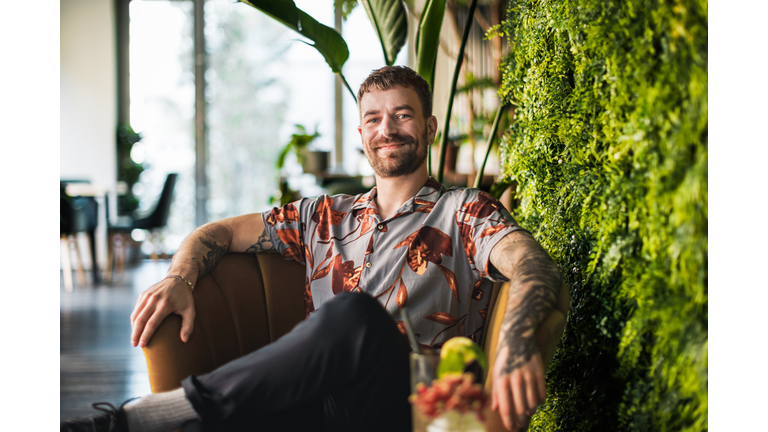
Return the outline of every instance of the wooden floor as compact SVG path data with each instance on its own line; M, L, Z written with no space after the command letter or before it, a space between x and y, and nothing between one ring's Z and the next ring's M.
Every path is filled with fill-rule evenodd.
M141 349L132 347L130 343L130 315L140 293L164 277L170 264L169 261L154 262L145 260L133 268L127 269L122 280L106 285L75 286L71 293L65 291L62 283L60 289L60 420L93 415L97 412L91 408L91 403L105 401L117 405L130 398L150 393L146 364Z

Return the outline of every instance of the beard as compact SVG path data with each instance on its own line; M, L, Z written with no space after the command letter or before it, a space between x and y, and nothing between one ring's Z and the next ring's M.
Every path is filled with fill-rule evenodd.
M368 147L365 151L366 156L375 173L382 178L390 178L403 176L411 174L417 170L426 160L428 149L427 143L428 137L428 133L426 130L419 141L410 136L395 134L387 138L377 138L371 141ZM382 146L390 145L391 144L401 144L401 147L388 152L385 156L380 155L377 149Z

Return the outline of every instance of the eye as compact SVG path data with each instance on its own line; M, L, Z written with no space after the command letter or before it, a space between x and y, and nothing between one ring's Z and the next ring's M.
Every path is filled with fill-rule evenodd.
M400 114L397 116L401 119L404 119L412 117L408 114Z

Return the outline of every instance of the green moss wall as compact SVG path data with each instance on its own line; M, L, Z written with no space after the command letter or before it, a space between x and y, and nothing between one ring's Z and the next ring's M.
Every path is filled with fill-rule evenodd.
M707 430L708 337L707 274L708 241L707 162L707 0L649 1L616 0L512 1L500 30L509 37L513 54L503 63L504 77L500 92L505 100L516 105L515 122L502 140L503 170L508 180L517 181L520 204L513 212L521 224L531 230L560 266L573 295L566 332L547 376L549 398L532 420L531 431L656 431Z

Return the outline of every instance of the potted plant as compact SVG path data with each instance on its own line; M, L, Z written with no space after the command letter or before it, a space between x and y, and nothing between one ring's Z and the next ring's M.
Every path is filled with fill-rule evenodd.
M118 197L117 207L119 215L126 215L131 213L138 208L139 201L134 195L132 189L133 185L139 180L140 175L144 169L142 165L135 162L131 157L131 151L134 145L142 139L141 135L137 133L128 125L120 125L117 129L117 150L118 166L117 179L126 183L127 189L125 194Z
M318 151L310 150L309 146L314 140L320 136L317 127L313 134L308 134L305 127L297 124L298 133L294 133L290 140L280 152L277 163L277 168L282 169L285 163L285 159L288 154L292 152L296 155L299 162L302 166L304 172L316 175L320 175L327 170L329 163L329 151Z

